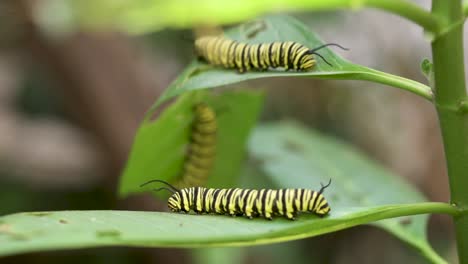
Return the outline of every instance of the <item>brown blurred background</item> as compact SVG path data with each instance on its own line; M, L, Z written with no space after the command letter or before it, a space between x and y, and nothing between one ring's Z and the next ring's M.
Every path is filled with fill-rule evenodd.
M0 4L0 174L0 215L23 211L81 209L115 209L152 210L161 206L148 197L135 197L119 201L115 195L118 179L130 149L135 132L145 112L157 97L193 58L192 43L186 40L191 30L164 30L142 37L133 37L113 32L78 32L56 39L36 24L33 13L41 1L3 0ZM267 88L268 98L263 119L268 120L290 117L298 119L324 132L334 134L351 142L399 175L408 179L432 201L449 201L444 159L436 113L430 103L410 93L366 82L352 81L325 81L306 79L264 79L249 82L249 86ZM420 28L398 17L373 10L358 12L295 13L296 17L306 23L326 41L340 43L350 48L349 52L338 52L344 57L354 62L426 83L419 69L420 60L431 55L429 46ZM420 257L401 242L381 230L363 226L316 238L269 246L227 251L243 263L279 263L277 256L291 256L292 263L317 263L314 258L333 263L424 263ZM111 261L115 263L205 263L198 251L161 249L123 249L107 248L22 255L3 259L0 263L83 263L99 263ZM429 225L429 237L436 250L455 262L452 225L448 217L432 216Z

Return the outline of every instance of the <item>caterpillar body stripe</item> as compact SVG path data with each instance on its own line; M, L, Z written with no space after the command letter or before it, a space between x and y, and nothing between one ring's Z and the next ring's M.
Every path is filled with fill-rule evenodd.
M253 44L246 44L218 36L206 36L195 39L195 51L198 57L215 66L221 66L225 68L236 68L240 72L248 71L252 69L257 70L266 70L270 67L273 68L282 67L286 70L292 69L298 71L307 71L312 69L316 63L314 54L322 58L325 62L331 66L320 54L316 53L316 51L327 46L335 46L348 50L335 43L330 43L311 49L299 43L290 41Z
M205 103L200 103L194 106L194 111L195 115L191 135L191 141L181 177L175 185L179 187L201 186L205 184L214 164L217 144L217 123L215 111Z
M174 212L188 212L192 210L199 214L205 213L226 214L233 216L239 215L243 215L250 219L254 217L262 216L271 221L273 217L277 215L286 217L287 219L294 220L298 213L305 212L310 212L322 217L328 214L331 209L327 201L323 195L323 191L331 184L331 179L327 185L321 185L321 189L318 191L307 189L280 189L276 190L266 189L259 190L234 188L232 189L218 189L199 187L194 187L178 189L163 181L159 180L152 180L140 186L153 182L159 182L163 183L168 187L164 187L154 190L158 191L164 189L173 193L168 200L168 208Z

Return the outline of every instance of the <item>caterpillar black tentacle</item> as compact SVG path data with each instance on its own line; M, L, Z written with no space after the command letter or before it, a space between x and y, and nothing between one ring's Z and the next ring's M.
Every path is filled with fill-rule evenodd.
M281 189L277 190L265 189L258 190L233 188L234 189L218 189L199 187L191 187L178 190L164 181L156 180L167 185L167 190L173 193L168 200L168 207L174 212L188 212L192 210L198 214L206 213L227 214L232 216L243 215L250 219L254 217L262 216L271 221L274 215L285 216L287 219L294 220L297 214L303 212L311 212L321 217L327 215L331 209L327 201L323 195L324 190L331 184L331 178L327 185L321 184L321 188L318 192L313 190L305 189ZM169 189L174 188L174 191Z
M140 187L143 187L151 183L157 182L162 183L166 185L166 187L162 187L157 189L153 189L153 191L166 190L172 193L178 192L179 190L174 186L165 181L156 179L154 179L140 185Z
M319 191L319 194L322 194L325 189L331 185L331 177L329 181L326 185L324 185L321 183L320 182L321 188Z
M174 185L178 187L203 186L206 182L209 175L211 173L215 158L217 145L217 123L215 110L204 103L200 103L194 106L195 115L191 135L191 141L181 177Z
M335 43L330 43L322 45L313 49L310 49L303 45L293 41L252 44L246 44L218 36L207 36L199 38L195 41L195 49L197 56L212 65L238 69L239 72L244 72L252 69L257 70L264 71L271 67L272 68L282 67L286 70L292 69L298 71L306 71L310 70L315 66L316 62L314 55L316 55L325 61L328 65L332 66L323 56L316 52L328 46L335 46L347 50L347 49Z

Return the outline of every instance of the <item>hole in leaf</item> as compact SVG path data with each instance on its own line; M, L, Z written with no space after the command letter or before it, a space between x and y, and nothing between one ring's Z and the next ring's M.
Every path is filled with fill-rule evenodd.
M412 219L407 217L406 218L402 218L404 219L399 220L399 223L404 226L408 225L412 223Z
M286 139L284 143L284 148L289 151L295 153L302 154L304 153L304 149L302 145L297 143L290 139Z
M104 237L119 237L121 234L121 232L117 230L113 229L108 229L110 230L100 230L96 231L96 236L101 238Z

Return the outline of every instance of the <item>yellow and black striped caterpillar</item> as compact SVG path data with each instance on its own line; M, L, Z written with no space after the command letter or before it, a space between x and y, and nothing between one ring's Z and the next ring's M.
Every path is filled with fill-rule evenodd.
M181 177L175 185L179 187L202 186L205 184L214 164L217 142L217 123L215 111L205 103L200 103L194 106L195 115L191 135L191 141Z
M250 69L259 70L266 70L270 67L274 68L283 67L287 70L292 69L299 71L307 71L313 68L316 62L313 54L321 57L327 64L331 66L320 54L315 52L327 46L335 46L348 50L335 43L330 43L322 45L313 49L310 49L303 45L293 41L252 44L246 44L218 36L205 36L195 40L195 52L200 59L204 60L210 64L227 68L236 68L240 72L250 71Z
M331 183L331 179L327 185L321 185L319 192L307 189L285 189L273 190L263 189L259 190L232 188L234 189L218 189L199 187L194 187L179 189L161 180L152 180L141 185L141 187L152 182L160 182L167 186L153 190L158 191L163 189L171 192L172 194L168 201L168 207L174 212L188 212L192 210L199 214L205 213L228 214L232 216L243 215L250 218L261 216L271 221L274 215L285 216L287 219L294 220L296 215L301 212L311 212L321 217L327 215L331 210L326 199L323 197L323 192Z

